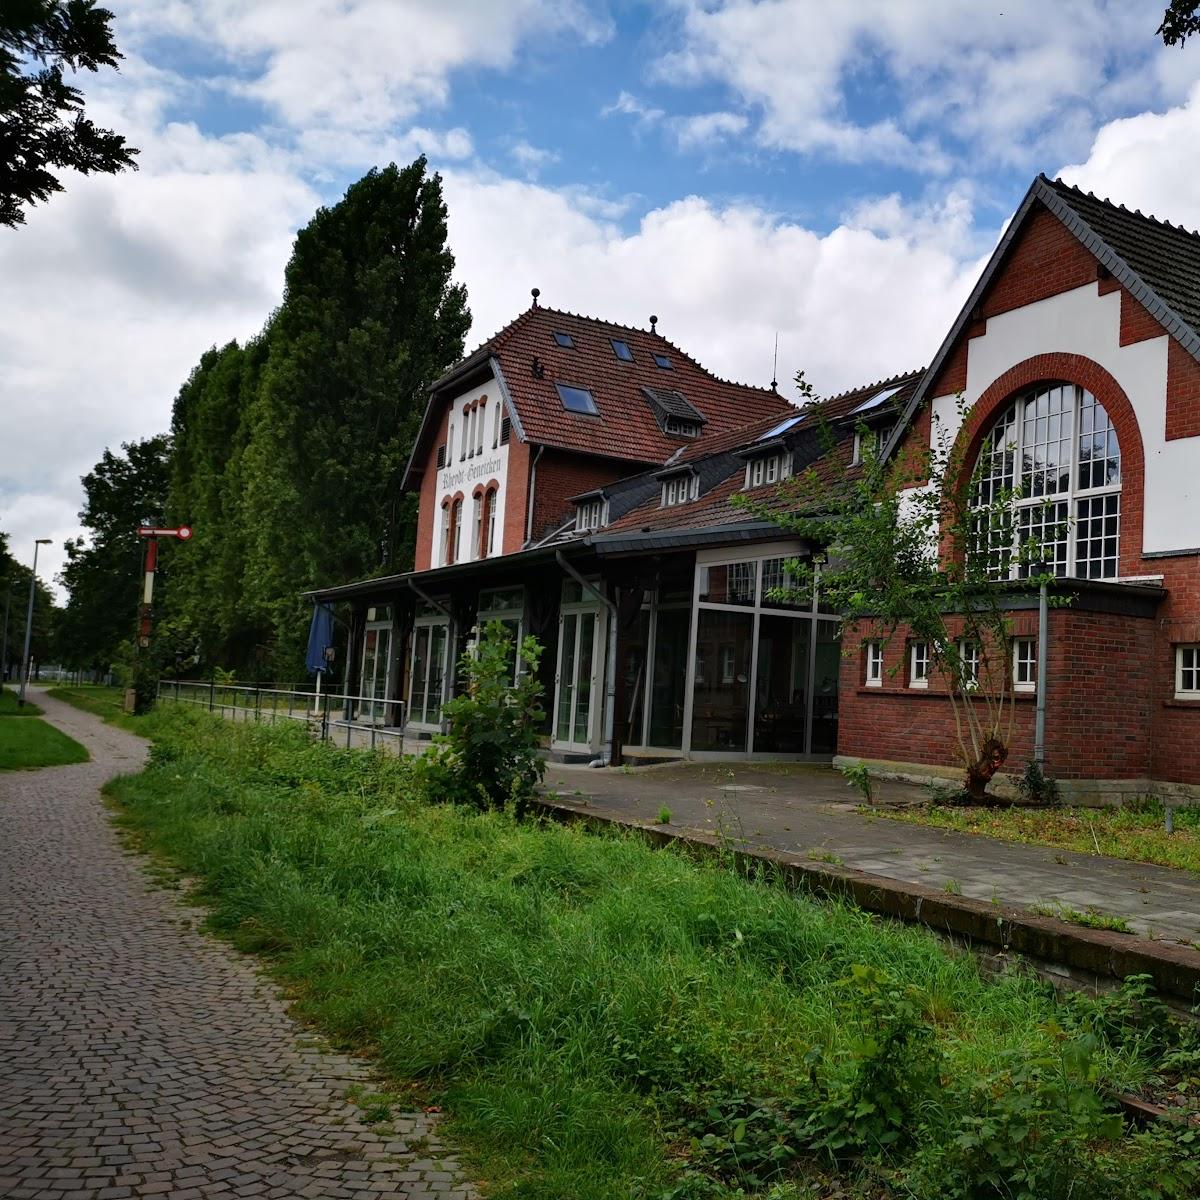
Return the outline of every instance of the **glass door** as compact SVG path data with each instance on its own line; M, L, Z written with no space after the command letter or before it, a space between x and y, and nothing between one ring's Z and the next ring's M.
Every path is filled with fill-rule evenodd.
M387 626L368 627L365 631L359 694L364 698L360 704L359 719L365 722L379 724L386 723L388 687L390 678L391 644L391 625Z
M597 650L600 627L597 609L565 610L560 618L559 665L556 686L555 741L589 748L592 742L592 720L595 707L594 700L597 690L596 666L601 657Z
M447 621L418 623L414 629L410 684L409 721L420 725L437 726L440 720L449 628Z

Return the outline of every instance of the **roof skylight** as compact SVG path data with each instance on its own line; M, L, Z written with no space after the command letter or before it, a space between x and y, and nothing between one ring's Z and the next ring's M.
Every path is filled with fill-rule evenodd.
M667 356L654 352L653 356L655 364L661 369L669 370L673 369L671 361Z
M574 348L574 343L570 334L562 331L555 331L553 335L555 341L560 347L569 348Z
M757 439L758 442L768 441L780 436L802 421L804 414L801 413L786 419L773 427Z
M598 415L598 410L591 392L586 389L560 383L556 383L556 387L564 408L569 411L589 415Z
M878 407L898 393L904 385L903 383L880 390L851 411L855 413L869 411Z
M630 362L634 361L634 357L630 348L626 342L618 339L610 339L615 356L620 360Z

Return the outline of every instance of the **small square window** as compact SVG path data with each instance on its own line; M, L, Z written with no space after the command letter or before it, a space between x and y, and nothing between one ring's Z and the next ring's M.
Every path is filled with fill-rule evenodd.
M598 415L598 410L592 395L589 390L560 383L556 383L556 387L565 410L590 415Z
M927 688L929 681L930 665L929 646L927 642L920 641L911 643L910 648L910 674L909 683L912 688Z
M1200 700L1200 645L1194 644L1176 646L1176 698Z
M979 683L980 655L979 643L971 639L959 639L958 646L959 668L963 690L973 690L977 688Z
M866 655L866 667L865 682L867 686L881 687L883 682L883 643L879 640L872 640L865 643Z
M656 365L659 369L669 370L673 369L671 361L667 356L658 353L654 353L653 358Z
M630 348L625 341L614 339L610 339L615 356L621 361L630 362L634 361L634 357Z
M1014 642L1013 678L1014 690L1021 692L1036 692L1037 682L1037 644L1034 638L1020 638Z
M553 335L554 339L558 346L566 348L575 348L572 337L568 333L560 331L555 331Z

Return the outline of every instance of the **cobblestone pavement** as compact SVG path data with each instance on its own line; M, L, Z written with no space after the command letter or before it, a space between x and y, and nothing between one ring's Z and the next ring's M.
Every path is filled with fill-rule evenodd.
M97 790L112 775L137 769L145 757L145 743L86 714L38 694L48 720L87 746L93 761L78 765L0 774L0 1196L7 1200L106 1200L145 1196L200 1200L210 1197L349 1198L423 1197L448 1200L475 1196L436 1133L436 1115L395 1113L385 1129L367 1126L345 1094L354 1082L370 1083L368 1067L327 1050L288 1017L275 988L256 971L252 960L195 930L200 915L150 883L139 860L123 852L104 812Z

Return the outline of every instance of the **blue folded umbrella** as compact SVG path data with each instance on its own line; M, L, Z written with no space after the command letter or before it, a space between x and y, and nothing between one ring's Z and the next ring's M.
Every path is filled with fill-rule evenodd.
M330 608L325 604L315 604L311 623L306 656L306 667L309 672L325 672L330 668L325 655L326 648L333 645L333 616Z

